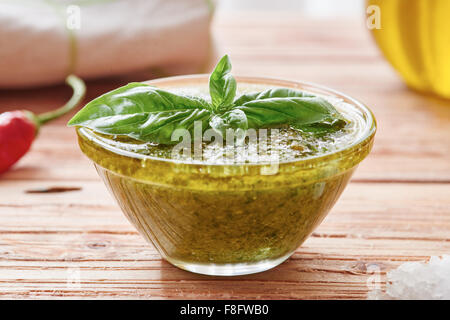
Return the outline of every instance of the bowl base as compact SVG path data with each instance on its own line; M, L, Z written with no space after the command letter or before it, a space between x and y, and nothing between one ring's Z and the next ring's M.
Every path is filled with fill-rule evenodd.
M290 257L294 253L292 252L284 256L276 259L264 260L258 262L252 263L241 263L219 264L212 264L199 263L185 262L174 259L166 258L168 262L177 267L184 270L199 274L214 276L235 276L252 274L262 272L268 270L277 266L282 263Z

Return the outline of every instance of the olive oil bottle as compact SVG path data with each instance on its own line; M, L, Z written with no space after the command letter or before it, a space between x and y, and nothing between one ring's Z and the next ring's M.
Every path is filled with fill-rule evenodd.
M378 5L381 28L372 30L375 40L387 59L401 75L410 87L426 92L431 92L450 99L450 0L367 0L367 6Z

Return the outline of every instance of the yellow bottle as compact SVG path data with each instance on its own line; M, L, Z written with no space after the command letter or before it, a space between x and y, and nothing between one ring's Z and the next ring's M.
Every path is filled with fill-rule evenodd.
M394 67L402 76L409 86L422 91L434 93L446 98L450 98L450 0L367 0L367 6L376 5L379 9L381 29L372 29L376 41L386 57Z

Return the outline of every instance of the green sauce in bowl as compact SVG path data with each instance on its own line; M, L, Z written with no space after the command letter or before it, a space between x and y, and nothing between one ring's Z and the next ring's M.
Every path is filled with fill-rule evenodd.
M172 147L99 134L85 128L77 128L81 150L94 162L99 173L130 221L144 237L155 245L164 258L180 268L199 273L215 275L234 275L258 272L274 267L289 257L319 224L330 210L344 189L356 167L371 152L376 126L372 113L363 105L352 99L330 90L311 85L285 81L257 78L238 78L240 93L274 87L283 87L299 89L325 97L341 112L348 122L346 126L333 134L317 135L295 131L288 128L281 128L276 140L268 142L269 156L254 157L252 152L239 152L204 143L201 159L183 158L174 159L170 151ZM149 83L162 89L200 94L207 90L208 76L187 76L156 80ZM270 154L277 154L277 162L271 161ZM246 143L243 150L258 146Z

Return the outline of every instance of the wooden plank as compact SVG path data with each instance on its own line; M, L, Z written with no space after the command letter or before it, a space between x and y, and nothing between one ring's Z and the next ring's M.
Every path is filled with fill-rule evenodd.
M381 263L381 257L372 256L367 259L335 259L328 255L310 255L297 252L292 258L274 270L263 273L230 279L189 274L171 266L166 262L152 259L133 261L63 261L47 262L43 268L42 263L22 262L10 266L5 265L1 268L0 297L28 298L33 297L53 298L58 297L127 298L171 298L204 299L230 298L241 299L271 299L328 298L364 298L368 289L367 280L370 276L367 272L368 265L379 265L382 271L398 264L400 262L386 260ZM73 283L74 274L79 275L80 283Z
M111 198L98 182L85 182L82 191L51 195L27 194L22 197L21 207L14 201L1 198L2 219L0 249L0 291L4 297L24 298L37 297L170 298L206 299L213 298L237 298L241 299L272 298L364 298L369 289L367 281L372 275L369 266L378 266L382 274L405 261L426 259L429 255L439 255L450 251L450 202L447 183L434 185L353 183L346 190L341 200L323 223L289 261L272 271L254 275L229 279L199 276L178 269L161 260L155 249L137 234L114 205L110 205ZM27 183L10 181L8 185L16 194L28 187L52 185L52 181ZM73 285L71 278L75 272L81 275L80 285ZM8 187L3 184L0 189L0 195Z

